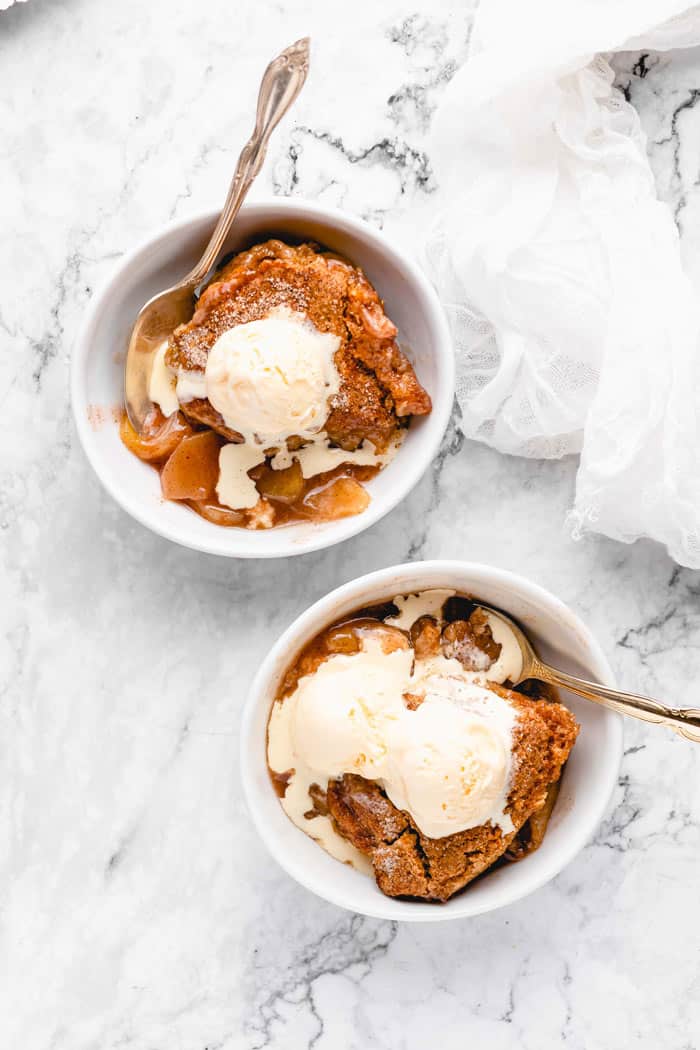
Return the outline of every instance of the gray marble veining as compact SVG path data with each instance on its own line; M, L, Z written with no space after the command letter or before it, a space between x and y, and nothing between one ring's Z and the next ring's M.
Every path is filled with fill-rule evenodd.
M286 562L230 563L174 548L131 521L102 491L76 443L67 395L70 349L87 302L116 259L156 224L220 202L249 123L259 73L268 56L307 30L316 42L312 75L291 119L277 134L258 192L310 196L364 215L414 252L440 193L430 162L429 122L443 86L465 54L473 5L441 0L403 4L254 3L79 0L31 0L0 14L2 222L0 329L2 634L0 645L0 810L1 830L0 1046L25 1050L226 1050L299 1047L409 1050L439 1041L442 1050L652 1047L673 1050L698 1046L700 751L670 735L631 722L619 784L604 825L575 862L539 893L501 912L446 927L401 927L346 914L311 897L277 869L258 840L243 807L237 775L238 718L249 678L272 640L307 603L357 574L404 558L463 556L526 572L574 606L597 634L624 684L693 703L700 671L700 574L679 569L654 545L625 547L603 539L572 543L562 523L572 495L575 463L518 461L462 440L455 421L429 474L404 504L370 531L338 548ZM614 59L619 85L641 112L660 194L673 207L691 264L699 256L700 53L621 56Z

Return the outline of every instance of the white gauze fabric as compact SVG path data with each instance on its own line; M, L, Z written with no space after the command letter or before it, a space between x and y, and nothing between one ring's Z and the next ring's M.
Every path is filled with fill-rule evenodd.
M448 207L437 219L426 244L427 263L450 317L457 351L457 392L465 434L510 454L550 458L581 451L575 503L569 520L576 534L590 528L627 542L645 535L663 542L677 562L700 568L700 473L694 465L700 451L700 295L683 270L677 233L670 210L658 201L637 114L613 86L613 74L601 51L686 47L700 42L700 6L666 0L483 0L476 16L469 60L451 81L435 116L432 155Z

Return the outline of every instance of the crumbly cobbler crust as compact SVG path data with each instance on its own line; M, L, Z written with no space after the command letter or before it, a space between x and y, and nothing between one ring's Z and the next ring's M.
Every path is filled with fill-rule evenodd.
M191 322L176 329L165 358L169 366L179 370L203 370L211 347L222 333L236 325L262 319L277 307L284 306L306 315L320 332L333 334L341 340L334 360L342 381L324 428L332 442L347 450L354 450L367 438L379 452L386 450L402 423L408 416L428 414L432 406L428 395L418 381L410 363L396 343L397 328L385 315L380 299L362 271L343 260L319 252L311 243L293 247L278 240L267 241L239 254L223 268L201 296ZM206 399L187 402L182 410L190 419L206 425L235 440L218 413Z

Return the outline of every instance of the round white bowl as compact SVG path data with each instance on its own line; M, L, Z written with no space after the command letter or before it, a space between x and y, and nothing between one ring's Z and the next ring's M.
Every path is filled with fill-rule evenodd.
M252 685L243 715L241 741L241 768L244 791L254 821L271 854L287 872L310 891L343 908L377 918L406 921L439 921L473 916L508 905L543 885L557 875L589 840L601 820L617 778L622 752L622 727L619 715L563 691L562 696L582 728L563 775L560 793L542 846L519 863L498 868L444 904L399 900L383 896L371 878L337 861L290 821L283 810L270 780L266 759L266 728L271 705L282 675L301 648L323 627L361 607L426 588L449 588L481 599L511 614L522 624L541 656L561 668L613 685L613 675L605 656L590 632L569 608L543 588L513 573L478 564L455 561L432 561L390 567L359 578L329 593L296 619L270 651Z
M454 395L454 355L446 318L433 287L417 265L389 243L382 233L366 223L337 210L295 199L276 199L244 206L224 247L227 253L272 236L314 240L359 264L384 300L387 312L399 329L399 340L414 364L418 377L432 397L433 411L428 417L414 420L395 459L367 485L372 501L363 514L329 523L301 523L261 532L219 527L205 520L185 506L162 498L157 472L127 451L120 440L115 410L123 404L123 363L131 329L140 308L150 297L181 279L197 261L219 214L210 212L162 228L120 261L110 281L92 300L72 357L72 403L78 433L88 459L107 490L128 513L155 532L182 545L210 553L241 558L290 556L316 550L339 542L366 529L391 510L416 484L436 454L449 419Z

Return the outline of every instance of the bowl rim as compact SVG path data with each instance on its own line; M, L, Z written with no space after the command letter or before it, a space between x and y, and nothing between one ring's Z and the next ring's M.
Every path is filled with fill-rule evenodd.
M165 239L177 237L197 224L214 224L219 214L219 209L204 209L156 227L120 258L92 297L73 345L70 370L70 391L73 416L80 443L91 466L105 490L131 517L156 534L187 548L214 555L244 559L264 559L302 555L336 545L365 531L393 510L415 487L435 458L450 421L454 399L456 367L451 333L445 312L435 289L415 258L405 252L381 230L362 219L341 210L298 197L272 197L245 202L240 213L264 223L267 216L324 222L340 232L367 239L382 256L389 258L407 274L409 287L419 288L422 298L422 309L429 329L434 335L434 357L437 376L436 390L429 390L434 405L430 417L430 433L424 437L420 455L410 456L384 493L381 507L374 499L362 514L340 520L342 535L333 535L320 523L315 531L303 541L296 540L291 526L272 530L279 538L278 546L265 550L236 550L236 530L220 528L210 538L187 537L187 530L161 520L156 510L149 509L110 471L103 471L88 414L87 368L93 330L105 306L118 289L126 273L144 254L158 248Z
M333 610L346 600L370 587L386 585L410 574L426 573L487 575L494 583L513 585L539 607L562 616L584 639L597 675L604 684L615 686L615 678L609 662L595 636L571 608L544 587L519 574L482 563L451 559L434 559L393 565L358 577L332 590L301 612L284 631L263 660L250 686L242 714L240 740L240 773L245 800L254 825L269 853L284 871L310 892L336 906L377 919L410 922L440 922L464 919L498 910L524 898L555 878L585 846L601 822L616 786L623 753L623 716L601 707L606 724L605 764L600 769L601 785L599 805L586 821L573 826L559 852L540 874L522 878L516 886L502 893L495 903L475 904L458 912L448 906L423 910L418 906L414 914L395 915L390 909L394 901L384 910L382 898L377 898L377 907L358 907L332 884L317 877L281 847L274 831L268 824L256 783L254 749L260 742L254 739L254 721L261 703L269 702L269 685L283 656L298 650L310 636L309 628L320 618L332 619ZM459 902L468 902L468 896L460 895ZM518 865L526 873L526 865Z

